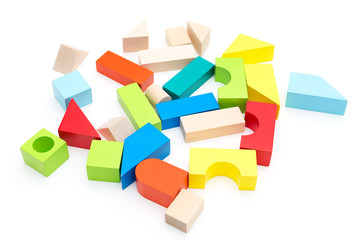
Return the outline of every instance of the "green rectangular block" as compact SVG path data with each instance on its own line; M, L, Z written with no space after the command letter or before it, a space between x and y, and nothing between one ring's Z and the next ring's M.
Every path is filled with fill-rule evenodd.
M140 88L137 83L133 83L117 89L117 94L118 100L136 130L137 130L146 124L149 123L156 127L160 131L162 130L161 121L154 109Z
M93 140L91 144L87 161L86 166L88 179L91 180L113 182L120 182L120 169L123 150L124 143L119 142L94 140Z
M24 162L28 165L42 174L47 177L50 175L59 167L69 158L69 154L66 142L60 138L45 129L42 129L20 147L21 152Z

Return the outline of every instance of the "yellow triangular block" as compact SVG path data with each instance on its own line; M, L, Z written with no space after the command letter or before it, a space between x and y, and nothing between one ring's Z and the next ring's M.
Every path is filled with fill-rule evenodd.
M254 38L241 34L233 41L233 42L223 54L222 57L225 58L243 58L245 64L251 64L271 61L273 58L274 49L274 45Z
M209 43L210 35L210 27L195 23L191 22L187 22L187 31L192 43L200 56L202 56L207 47Z
M280 106L280 101L278 91L274 74L272 64L245 64L245 72L247 81L248 97L248 101L252 101L268 103L275 104L277 105L277 119L279 114Z
M148 31L146 21L143 21L143 22L130 32L123 38L123 51L126 52L132 52L141 50L148 49L149 41Z

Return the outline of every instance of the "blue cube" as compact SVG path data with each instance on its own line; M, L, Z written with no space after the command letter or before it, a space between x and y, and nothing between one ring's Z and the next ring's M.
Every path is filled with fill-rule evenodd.
M79 107L82 107L92 103L92 94L91 89L89 85L78 71L75 71L53 80L52 84L55 97L61 106L66 110L72 98L75 100Z

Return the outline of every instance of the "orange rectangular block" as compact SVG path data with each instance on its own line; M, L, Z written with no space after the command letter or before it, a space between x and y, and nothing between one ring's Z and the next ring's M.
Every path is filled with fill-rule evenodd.
M96 61L96 67L98 72L120 83L120 84L127 85L135 82L139 85L143 92L154 82L154 73L151 71L118 55L110 51L108 51Z

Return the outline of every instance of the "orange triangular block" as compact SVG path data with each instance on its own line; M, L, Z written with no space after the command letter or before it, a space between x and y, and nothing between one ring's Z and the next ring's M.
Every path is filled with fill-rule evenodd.
M100 136L79 107L73 99L71 99L70 103L66 111L58 130L60 138L66 141L68 146L72 146L82 148L89 149L91 144L92 140L96 139L97 140L101 140Z
M126 52L132 52L141 50L148 49L149 41L148 31L146 21L143 21L143 22L130 32L123 38L123 51Z
M187 31L192 43L199 54L201 56L202 56L206 49L209 43L210 35L210 27L195 23L191 22L187 22Z

